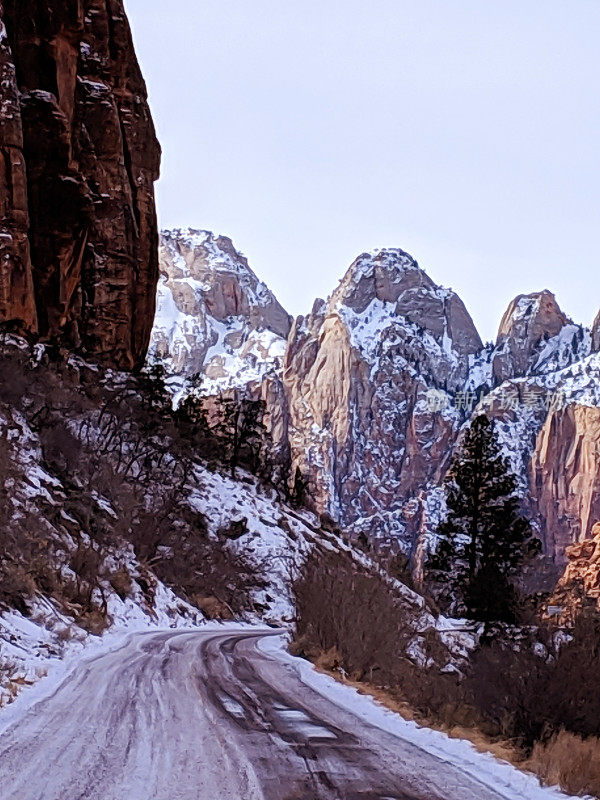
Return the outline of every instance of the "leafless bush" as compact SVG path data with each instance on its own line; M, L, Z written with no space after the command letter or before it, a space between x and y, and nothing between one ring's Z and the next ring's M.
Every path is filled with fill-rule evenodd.
M481 648L475 656L467 683L467 689L474 705L479 709L482 719L490 726L491 732L512 738L529 751L537 741L544 743L562 730L585 737L600 736L600 615L594 611L587 611L580 616L572 632L570 641L562 645L557 652L550 636L546 638L545 647L541 643L542 631L536 630L529 641L512 642L500 640Z
M407 612L402 603L380 574L366 570L344 554L314 549L305 564L293 588L296 604L296 637L309 649L325 652L335 649L340 655L344 669L358 679L376 679L388 683L404 657L404 649L411 634L411 628Z
M595 609L588 609L579 615L572 632L572 639L561 647L559 654L552 667L547 696L544 701L549 711L552 729L556 731L563 727L567 730L585 737L595 736L600 738L600 615Z
M421 717L435 717L451 726L464 718L464 700L461 687L455 674L442 674L439 669L448 662L448 653L435 630L415 631L415 612L395 590L385 572L376 568L369 570L359 565L348 555L314 549L293 586L297 612L294 651L325 665L335 665L355 679L384 688L402 701L408 702Z
M204 518L189 505L190 490L197 490L195 473L200 439L211 435L200 426L189 436L195 424L189 419L186 426L174 413L159 369L140 376L124 376L106 372L101 367L90 369L67 358L32 358L25 350L0 346L0 367L9 380L0 384L0 404L22 415L41 443L44 468L61 482L59 502L43 506L43 500L35 500L32 519L19 526L13 522L12 483L27 478L22 467L14 468L6 431L0 441L0 602L27 611L29 598L38 590L54 598L69 614L90 615L107 613L107 587L116 580L108 565L116 551L132 543L145 574L154 573L185 598L216 596L219 602L236 610L250 606L252 589L262 585L253 568L224 545L209 538ZM61 567L70 565L76 575L72 581L61 576ZM118 580L120 594L128 592L127 581ZM152 579L147 577L147 596L151 601ZM97 619L88 623L97 629Z
M117 595L123 600L130 596L133 586L133 581L130 573L126 567L121 567L120 569L109 577L109 583Z
M13 607L28 615L27 601L35 594L36 588L35 574L47 548L42 537L37 536L29 515L22 509L17 509L14 502L14 495L21 478L17 462L15 446L9 437L6 426L0 433L0 606Z
M543 734L547 721L545 694L547 687L548 665L545 659L534 651L532 643L522 643L517 647L511 642L496 641L490 645L482 647L475 655L466 684L466 692L473 705L480 713L480 725L489 735L507 737L528 748Z

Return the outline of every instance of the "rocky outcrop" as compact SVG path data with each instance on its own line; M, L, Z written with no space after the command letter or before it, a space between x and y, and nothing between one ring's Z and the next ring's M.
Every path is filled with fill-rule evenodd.
M479 351L482 347L482 342L470 316L460 298L453 292L436 285L409 254L399 249L384 249L360 255L351 266L332 295L329 303L330 307L345 307L359 316L375 301L385 304L395 304L395 313L433 336L438 344L445 347L449 346L461 357Z
M157 233L153 185L158 176L160 154L122 0L4 0L0 6L0 61L2 102L0 112L0 199L2 214L0 237L0 321L64 344L120 367L132 368L142 362L147 348L154 312L158 274Z
M596 522L590 531L590 538L568 547L566 551L568 562L564 573L560 579L549 604L549 611L559 614L565 622L572 620L583 606L596 606L600 611L600 523Z
M428 485L440 482L461 416L456 409L431 407L429 392L459 391L467 377L469 358L483 346L465 307L455 293L437 286L408 254L400 250L382 250L357 258L328 302L317 301L310 316L297 320L290 334L283 378L288 400L292 460L311 484L311 497L319 511L329 513L352 531L372 537L396 537L409 547L422 514L421 495Z
M592 329L592 351L596 352L600 351L600 311L595 319Z
M544 291L516 297L510 304L501 321L492 362L494 379L496 384L515 377L526 375L536 369L546 343L559 335L565 326L572 325L571 320L561 311L552 292ZM573 325L572 336L577 336L577 331Z
M23 132L21 120L19 95L15 66L4 23L4 11L0 4L0 88L2 103L0 110L0 214L2 221L0 231L0 320L17 319L28 329L35 329L37 324L28 233L29 224L26 169L23 154Z
M594 524L600 517L600 408L577 405L569 405L550 412L538 436L531 464L531 489L541 520L541 530L546 550L550 556L560 562L565 560L568 547L589 538Z
M185 379L197 374L202 375L205 385L214 391L260 382L266 374L280 371L291 319L273 295L251 270L245 257L235 249L230 239L205 231L187 230L162 233L160 252L160 279L158 291L157 312L152 335L150 355L164 361L170 372Z

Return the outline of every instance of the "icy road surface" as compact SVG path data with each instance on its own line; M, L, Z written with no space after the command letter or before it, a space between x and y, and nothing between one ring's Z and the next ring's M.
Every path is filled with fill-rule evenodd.
M138 633L130 635L117 649L83 659L58 686L53 687L21 712L0 734L0 795L3 800L322 800L385 800L543 800L560 796L556 791L541 789L533 778L471 751L467 745L415 727L330 679L314 673L308 665L285 654L277 632L224 627L220 630ZM464 748L466 759L452 750Z

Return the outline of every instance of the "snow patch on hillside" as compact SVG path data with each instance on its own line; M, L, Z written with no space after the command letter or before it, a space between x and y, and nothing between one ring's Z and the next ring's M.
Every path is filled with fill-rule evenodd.
M564 369L572 364L588 357L591 353L591 331L579 325L569 324L564 326L558 334L547 341L543 346L536 361L531 370L532 374L546 374Z
M39 595L32 603L31 614L28 618L16 611L8 611L0 615L0 707L10 704L23 689L32 686L43 677L60 669L65 660L78 656L94 647L112 640L116 636L137 631L171 628L176 629L193 629L205 623L203 615L162 584L157 582L153 606L149 607L138 597L121 598L113 592L108 598L108 615L110 626L102 636L93 635L76 625L73 619L60 612L49 599Z

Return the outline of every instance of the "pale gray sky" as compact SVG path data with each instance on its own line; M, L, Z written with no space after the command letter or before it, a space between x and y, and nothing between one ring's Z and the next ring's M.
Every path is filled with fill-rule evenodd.
M462 296L485 339L493 338L502 312L514 294L548 288L555 292L564 312L589 325L600 307L599 230L600 204L600 54L600 0L195 0L125 0L165 157L158 196L161 226L205 228L230 236L292 314L307 313L315 296L327 296L356 255L374 247L400 247L411 253L436 281L453 288Z

